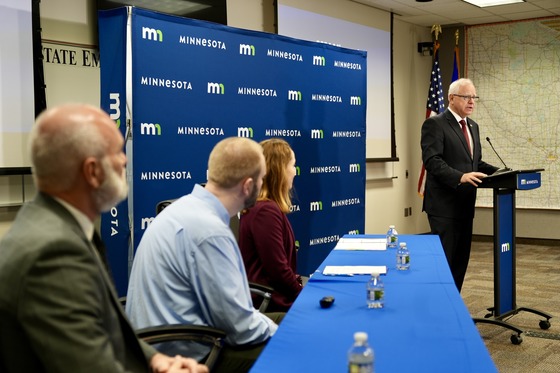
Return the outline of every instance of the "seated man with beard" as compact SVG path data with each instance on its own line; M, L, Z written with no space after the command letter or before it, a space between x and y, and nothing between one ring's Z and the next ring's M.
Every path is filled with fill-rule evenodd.
M100 215L125 198L128 190L125 178L126 157L123 151L123 138L115 124L105 112L93 106L78 104L67 104L49 109L40 115L30 135L30 145L33 176L38 192L36 197L21 208L10 229L0 243L0 372L180 372L201 373L208 372L208 368L192 359L165 356L137 338L119 303L111 280L103 263L103 255L92 241L94 235L94 222Z
M227 334L226 343L213 372L245 372L249 370L267 341L274 334L284 313L264 315L253 308L247 277L237 242L229 226L230 218L241 210L254 204L263 183L266 167L262 147L252 139L233 137L220 141L211 152L208 162L208 180L205 187L196 184L192 193L177 200L156 216L143 235L134 260L128 289L126 310L136 328L172 324L206 325L224 330Z

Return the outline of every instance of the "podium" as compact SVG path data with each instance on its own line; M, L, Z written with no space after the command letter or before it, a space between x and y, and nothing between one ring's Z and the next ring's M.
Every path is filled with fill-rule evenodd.
M516 246L515 195L516 190L529 190L539 188L541 184L541 173L545 169L533 169L529 170L510 170L498 172L483 179L478 188L493 188L493 220L494 238L493 242L494 274L494 306L487 309L491 312L483 318L474 318L474 323L486 323L498 325L517 332L510 337L512 343L517 345L521 343L523 330L504 321L504 318L514 315L521 311L525 311L537 314L546 318L538 323L541 329L549 329L551 315L538 310L524 307L517 307L516 300Z

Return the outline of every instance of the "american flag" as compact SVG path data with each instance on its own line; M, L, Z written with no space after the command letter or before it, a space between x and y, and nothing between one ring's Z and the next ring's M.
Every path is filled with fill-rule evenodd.
M426 110L426 118L436 115L444 111L445 107L444 102L443 89L441 79L441 75L439 63L439 42L435 40L434 47L434 57L430 80ZM421 197L424 195L426 171L424 166L422 163L418 183L418 193Z

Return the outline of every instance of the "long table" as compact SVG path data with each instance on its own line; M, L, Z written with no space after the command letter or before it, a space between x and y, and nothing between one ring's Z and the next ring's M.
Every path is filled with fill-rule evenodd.
M411 266L409 271L395 270L396 250L362 251L333 250L310 278L307 284L252 368L251 373L298 372L347 372L347 352L353 342L353 334L357 331L366 331L375 354L375 369L376 373L393 372L498 372L464 303L456 288L438 237L430 235L401 235L399 239L406 242L410 250ZM341 276L326 276L321 273L326 265L386 265L388 270L383 278L385 285L385 307L381 309L368 309L366 305L366 289L367 275ZM332 307L324 309L319 306L319 299L328 295L336 297ZM363 239L384 236L366 235L347 236L343 238Z

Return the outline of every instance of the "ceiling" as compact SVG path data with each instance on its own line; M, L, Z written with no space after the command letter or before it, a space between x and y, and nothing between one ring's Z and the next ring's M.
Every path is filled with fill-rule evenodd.
M434 0L427 2L418 2L414 0L350 0L352 1L395 13L395 18L413 24L430 27L436 23L442 26L471 25L511 21L534 18L560 16L560 0L527 0L523 3L480 8L460 0Z
M534 18L560 16L560 0L527 0L523 3L482 8L477 7L461 0L434 0L426 2L419 2L415 0L338 0L343 7L345 2L351 1L394 13L396 18L403 21L422 26L430 27L435 24L443 26L470 25L511 21ZM165 13L227 24L226 9L226 0L97 0L99 9L107 9L125 5L132 5Z
M227 19L226 0L136 0L97 0L97 5L98 9L110 9L127 5L134 6L159 12L169 14L224 24L227 24Z

